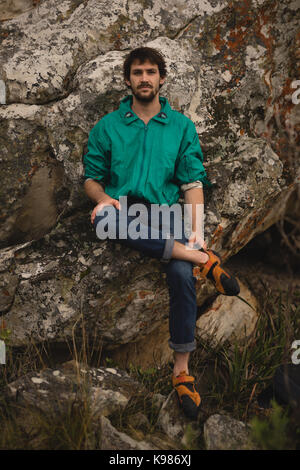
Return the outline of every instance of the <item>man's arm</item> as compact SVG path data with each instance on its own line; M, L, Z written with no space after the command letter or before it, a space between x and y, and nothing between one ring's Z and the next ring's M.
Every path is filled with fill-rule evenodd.
M105 187L100 184L92 179L89 179L84 182L84 188L85 192L90 199L94 202L98 204L100 203L106 193L105 192Z
M203 163L203 156L197 132L194 123L188 119L186 127L184 130L182 141L176 164L175 176L175 180L180 186L183 191L188 188L185 186L201 182L203 186L211 186L211 184L207 178L206 172Z
M203 186L212 186L208 180L206 174L203 164L203 156L197 132L194 123L188 119L186 128L184 132L181 146L175 173L175 180L184 193L184 198L185 204L188 204L188 212L192 230L192 234L189 240L191 246L196 243L205 249L207 244L204 241L204 205Z
M112 198L107 194L106 194L103 186L99 183L91 179L89 179L84 182L84 188L87 196L91 199L97 204L94 208L91 215L91 223L93 223L97 212L101 210L104 206L111 205L115 206L116 208L120 210L120 204L118 200Z
M105 193L105 184L109 181L110 175L109 165L110 155L110 146L104 132L103 120L99 122L90 132L88 142L88 151L86 155L84 155L83 160L85 175L84 189L88 197L97 204L94 208L91 215L91 222L93 223L97 212L107 205L112 205L119 209L120 209L119 201L110 197L109 195Z
M190 220L191 224L192 233L189 239L190 245L192 249L194 243L198 245L197 249L202 248L206 249L207 246L204 240L204 198L203 189L198 187L193 187L195 188L185 190L184 195L184 203L187 204L189 220Z

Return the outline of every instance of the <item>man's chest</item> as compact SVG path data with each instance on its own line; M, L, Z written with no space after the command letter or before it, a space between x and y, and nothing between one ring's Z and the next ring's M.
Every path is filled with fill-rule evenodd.
M163 166L174 166L180 153L182 145L182 137L178 131L171 127L149 121L147 124L141 122L136 125L133 124L117 131L111 140L111 165L118 164L130 167L140 161L145 160L158 167Z

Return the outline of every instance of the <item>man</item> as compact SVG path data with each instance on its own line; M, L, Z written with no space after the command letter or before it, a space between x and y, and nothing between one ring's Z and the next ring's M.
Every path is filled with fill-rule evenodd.
M166 67L164 59L157 50L145 46L132 51L126 58L124 65L124 78L127 85L132 91L132 95L127 96L121 101L119 109L103 117L90 132L87 153L84 157L85 173L85 181L84 186L86 193L96 204L91 216L91 220L99 237L103 223L114 221L116 228L116 240L142 252L146 255L165 261L164 267L166 272L170 296L170 336L169 345L174 351L174 365L172 381L184 413L192 419L196 419L201 399L194 385L194 377L189 375L188 363L190 352L196 349L194 334L197 311L194 270L195 266L200 276L209 278L213 282L220 293L227 295L235 295L240 291L237 283L220 265L221 261L218 255L207 248L202 235L202 219L196 209L204 205L203 185L209 185L202 162L203 156L194 124L187 117L171 108L166 98L159 97L159 91L166 78ZM188 238L183 235L176 238L174 234L175 221L172 219L169 238L163 235L162 223L154 228L155 236L151 237L153 225L150 212L141 224L149 235L147 239L132 237L128 230L125 238L121 236L121 222L126 219L126 230L133 219L128 210L121 207L120 200L124 195L128 197L130 207L139 202L148 207L152 204L172 206L178 202L181 189L184 193L184 203L190 205L192 232ZM104 214L109 208L110 220L104 219Z

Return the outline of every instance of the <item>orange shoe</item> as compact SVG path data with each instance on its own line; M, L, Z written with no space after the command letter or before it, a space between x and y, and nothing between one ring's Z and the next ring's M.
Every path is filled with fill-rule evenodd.
M185 415L192 420L196 420L198 413L201 400L199 393L195 390L194 381L195 381L194 377L186 375L186 370L180 372L179 376L172 376L172 383L177 393L177 397Z
M215 252L211 250L201 250L209 256L209 258L207 262L201 265L197 266L193 268L193 276L199 279L207 278L212 281L216 288L218 292L224 295L231 296L239 295L240 289L239 285L237 281L229 272L224 270L221 265L221 257Z

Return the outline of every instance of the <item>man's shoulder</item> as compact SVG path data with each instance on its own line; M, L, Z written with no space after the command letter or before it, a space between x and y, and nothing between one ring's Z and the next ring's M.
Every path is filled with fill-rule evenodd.
M192 120L187 116L181 112L179 111L178 111L171 106L169 102L167 102L167 106L166 107L171 115L174 121L183 124L189 125L193 124Z
M172 121L177 125L178 125L182 128L180 129L188 130L186 129L193 130L195 129L195 125L193 121L187 116L184 114L183 113L171 108Z
M94 126L92 130L97 133L109 130L111 124L115 124L119 119L119 112L120 111L116 110L115 111L108 113L100 118L99 120Z
M96 126L99 126L107 124L116 120L119 119L119 111L117 108L117 110L110 112L101 117L97 123Z
M174 117L176 119L183 122L188 122L188 121L192 122L190 118L181 112L178 111L172 108L171 107L172 113L172 114Z

